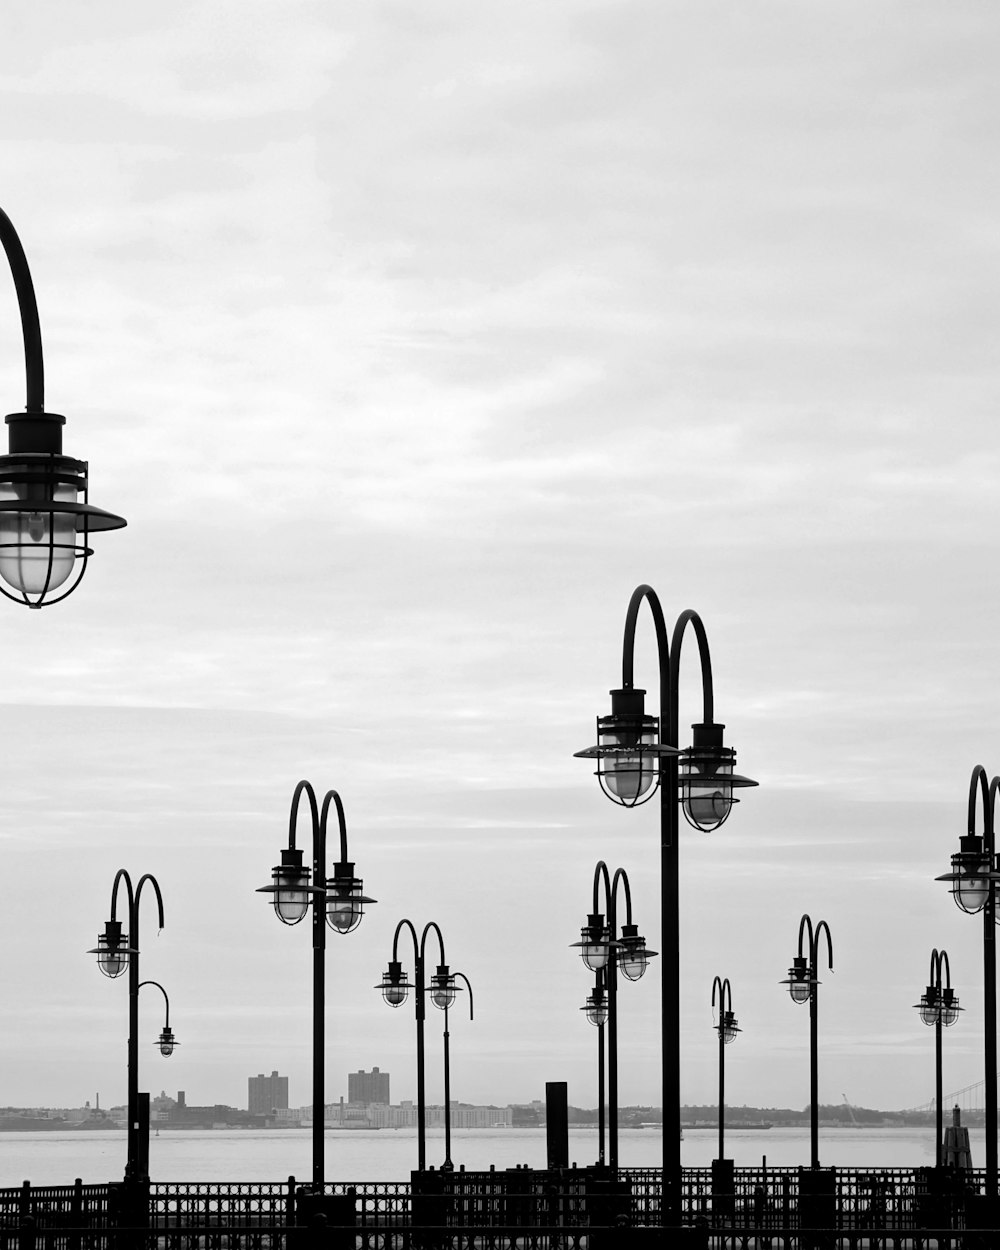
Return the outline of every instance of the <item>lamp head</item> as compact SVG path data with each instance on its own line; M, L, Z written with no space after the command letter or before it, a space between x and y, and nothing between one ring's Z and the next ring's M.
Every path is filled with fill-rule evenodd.
M756 781L734 774L735 751L723 745L724 725L711 722L692 725L693 737L692 746L683 751L680 758L679 783L683 812L689 824L704 831L714 830L726 821L734 804L739 801L733 794L733 789L757 786Z
M628 980L635 981L641 978L646 970L650 959L656 956L657 952L647 949L645 938L637 933L637 925L625 923L622 927L622 935L619 943L618 964L621 971Z
M604 1025L607 1019L608 1010L605 992L602 988L595 988L588 997L584 1006L581 1010L585 1012L587 1020L596 1027Z
M362 880L354 876L354 864L347 861L340 861L334 867L334 876L326 882L326 919L329 926L336 931L345 934L354 930L359 924L364 913L364 904L375 903L374 899L364 895Z
M814 989L819 983L817 979L811 976L807 960L801 956L796 956L785 980L780 983L788 986L790 995L794 1002L801 1004L809 1001L812 996Z
M284 848L281 853L281 863L272 869L272 885L259 888L256 892L270 894L273 907L279 920L288 925L298 924L307 913L313 889L310 885L310 870L302 863L302 851L296 848Z
M593 913L588 915L588 923L581 930L581 941L571 944L571 948L579 948L584 965L591 971L598 971L606 966L609 960L612 947L618 944L612 943L610 930L605 926L603 914Z
M403 970L400 961L390 961L380 981L375 987L381 991L383 998L387 1004L393 1007L398 1007L406 1000L410 987L407 975Z
M991 890L1000 876L987 855L983 837L971 833L960 838L960 851L951 856L951 872L940 876L936 880L948 882L953 897L958 907L969 915L983 911Z
M431 980L430 995L432 1003L439 1009L444 1010L452 1006L456 998L457 988L454 977L450 972L447 964L439 964Z
M102 973L110 978L116 978L124 973L128 967L130 954L139 953L128 945L128 936L122 932L121 923L116 920L107 920L105 924L105 932L98 937L98 946L87 952L96 955L99 969Z
M658 720L644 712L644 689L628 688L611 691L612 714L597 719L598 745L575 753L575 757L596 759L598 780L605 794L616 803L628 807L636 806L652 797L659 774L659 759L665 755L678 755L676 748L658 743Z
M165 1057L169 1057L173 1052L175 1046L179 1044L176 1040L169 1026L164 1026L160 1036L155 1044L159 1047L160 1053Z

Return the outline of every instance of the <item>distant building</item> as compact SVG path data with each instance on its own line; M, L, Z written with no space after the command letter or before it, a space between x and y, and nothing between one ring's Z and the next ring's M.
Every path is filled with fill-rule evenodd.
M288 1109L288 1077L278 1075L278 1071L273 1071L269 1077L262 1074L248 1078L248 1110L250 1114L263 1115L270 1115L273 1110Z
M377 1065L369 1072L362 1070L348 1075L348 1102L364 1104L390 1104L390 1073L381 1073Z

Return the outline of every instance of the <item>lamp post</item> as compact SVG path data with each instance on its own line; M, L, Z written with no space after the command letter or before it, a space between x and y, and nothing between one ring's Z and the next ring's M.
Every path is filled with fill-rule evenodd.
M612 878L605 862L601 859L595 867L592 897L592 912L588 916L588 924L581 929L581 941L571 945L579 948L584 965L590 970L602 974L607 1003L609 1157L610 1168L616 1169L618 1165L618 1078L617 1023L617 976L619 968L627 979L633 981L641 978L656 952L647 949L645 938L639 935L632 916L631 895L628 876L624 869L617 867ZM620 940L615 939L617 928L617 900L619 885L623 889L626 907L626 919ZM604 911L601 910L600 888L604 888ZM609 923L604 923L605 910Z
M393 938L392 957L381 980L375 987L380 990L385 1001L394 1008L400 1006L406 999L411 986L398 958L398 946L400 934L405 928L411 936L414 954L414 981L417 1042L418 1146L418 1170L422 1172L426 1169L426 1121L424 1032L425 1012L425 949L428 935L432 930L437 938L440 958L435 979L449 976L443 940L439 926L433 921L427 923L418 940L414 924L406 917L397 924Z
M611 691L612 714L597 719L598 745L576 753L577 757L597 759L597 777L607 797L628 808L650 799L658 786L660 794L661 943L664 951L661 969L663 1144L663 1223L680 1223L680 1106L679 901L678 804L691 826L708 831L720 827L737 801L733 789L757 784L733 773L736 752L723 745L723 725L714 722L714 694L707 636L698 613L686 609L677 619L670 639L659 600L653 589L644 583L634 590L626 613L621 688ZM688 625L695 630L702 677L703 721L693 726L693 745L682 751L676 747L679 733L679 674L682 642ZM660 721L644 712L644 690L633 687L635 628L643 600L649 603L655 629L658 659Z
M967 914L983 914L984 1013L985 1017L984 1062L986 1198L995 1205L998 1191L997 1110L998 1091L997 1054L996 882L1000 880L995 843L995 821L996 799L1000 776L988 781L984 767L976 765L970 778L967 834L960 838L960 849L951 859L952 871L935 879L949 882L956 904ZM976 813L981 799L984 833L976 835Z
M346 823L341 798L334 789L325 793L320 810L314 788L304 779L296 785L290 808L288 846L282 853L281 863L272 869L272 885L259 888L257 892L270 895L277 918L287 926L301 922L312 905L313 988L312 1184L315 1194L323 1194L325 1171L324 1149L325 1143L325 972L326 926L341 934L352 932L361 922L365 905L377 901L364 895L362 880L354 875L354 863L348 860ZM296 828L303 794L308 800L311 828L313 861L312 872L302 864L302 852L296 845ZM337 812L340 840L340 859L335 865L333 878L326 877L327 827L331 803Z
M780 983L787 985L793 1002L800 1004L810 1002L810 1090L811 1168L820 1169L818 1145L818 988L820 984L818 977L818 953L821 934L826 936L829 970L833 971L833 951L830 930L824 919L814 927L810 917L805 913L800 920L797 954L786 979ZM807 942L804 954L804 938Z
M951 1027L957 1020L961 1008L952 988L950 980L950 963L946 951L934 949L931 954L928 985L919 1003L914 1005L919 1012L922 1023L935 1028L935 1088L936 1110L936 1167L940 1168L942 1164L943 1134L942 1027Z
M604 988L603 969L595 972L595 985L581 1010L585 1013L587 1021L598 1029L598 1117L599 1145L598 1164L603 1167L605 1163L605 1029L608 1012L607 999Z
M25 253L9 217L0 209L0 238L10 267L20 310L26 374L26 412L7 414L8 454L0 456L0 577L10 589L0 585L0 594L34 609L65 599L80 583L92 551L87 544L92 533L126 526L124 518L89 505L87 463L62 454L62 429L66 417L44 410L44 373L40 326L34 289Z
M127 1160L124 1178L126 1182L148 1183L148 1102L144 1108L146 1115L140 1115L138 1084L138 995L140 986L138 934L141 898L144 886L148 883L157 900L159 929L164 927L163 901L158 883L152 875L144 874L133 888L129 872L119 868L113 883L110 917L98 939L98 946L87 953L96 955L101 973L115 979L127 970L129 975L129 1032L127 1054L128 1082L128 1101ZM126 889L128 931L123 933L121 923L117 918L118 888L123 881Z
M712 1007L715 1008L718 995L718 1019L715 1027L718 1035L719 1084L718 1105L718 1160L724 1160L725 1061L725 1046L734 1042L740 1030L732 1009L731 987L728 978L721 980L717 975L713 981L712 996Z
M451 973L447 970L447 966L443 965L433 976L430 993L431 999L435 1006L444 1012L443 1050L444 1054L445 1145L445 1159L441 1170L453 1171L454 1167L451 1157L451 1124L449 1011L460 989L455 983L459 977L464 982L469 995L470 1021L474 1018L473 1012L474 1008L471 983L463 972Z

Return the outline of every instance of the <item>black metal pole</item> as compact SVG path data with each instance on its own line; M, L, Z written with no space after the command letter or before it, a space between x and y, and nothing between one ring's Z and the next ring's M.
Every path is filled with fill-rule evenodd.
M35 293L25 253L12 223L7 215L0 209L0 241L6 253L17 296L22 326L26 372L26 412L42 413L44 409L44 372L40 326Z
M126 1180L137 1181L142 1179L139 1175L139 1130L138 1095L138 1001L139 989L138 900L129 890L129 939L134 949L129 958L129 1032L127 1048L127 1107L128 1119Z
M996 1200L998 1187L997 1114L998 1091L997 1070L997 984L996 949L996 887L991 879L984 907L984 1003L985 1025L984 1050L985 1074L985 1156L987 1197ZM984 838L989 873L994 871L996 862L995 829L995 798L1000 779L994 778L990 783L988 800L984 817Z
M312 894L313 993L312 1154L312 1183L315 1194L323 1194L325 1180L325 1001L326 897L324 885L326 878L326 853L325 822L313 820L312 827L313 868L312 873L313 884L320 892Z
M719 1082L718 1105L718 1156L721 1161L724 1157L724 1117L725 1095L725 1080L724 1076L725 1066L725 1045L724 1032L720 1022L719 1035ZM722 1007L720 1003L720 1018L722 1015Z
M609 1163L613 1170L618 1168L618 1065L617 970L617 955L613 946L609 952L607 968L608 1020L608 1095ZM615 935L614 922L614 903L613 898L609 907L612 941Z
M447 1002L444 1008L444 1016L445 1022L443 1038L444 1056L444 1089L445 1111L445 1161L443 1166L448 1170L452 1170L453 1166L451 1159L451 1134L450 1061L450 1035L448 1025L448 1007Z
M809 977L812 981L812 990L810 998L810 1113L811 1167L816 1169L820 1168L818 1138L818 974L815 943L811 942Z
M602 1023L598 1028L598 1112L599 1148L598 1163L603 1166L606 1160L605 1150L606 1132L605 1105L605 1027Z
M424 1025L425 1015L423 963L422 952L418 952L415 961L415 969L416 995L415 1004L417 1039L417 1082L418 1104L418 1170L424 1172L426 1165L426 1132L425 1079Z
M942 999L939 992L937 1017L935 1024L935 1083L936 1117L936 1144L935 1155L937 1168L942 1167L943 1123L942 1031L942 1016L941 1007Z

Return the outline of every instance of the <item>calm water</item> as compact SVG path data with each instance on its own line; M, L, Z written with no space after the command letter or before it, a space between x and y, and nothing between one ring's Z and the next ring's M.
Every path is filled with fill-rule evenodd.
M309 1130L165 1131L150 1140L150 1173L154 1181L283 1181L290 1175L308 1181L311 1171L311 1134ZM18 1185L27 1178L34 1184L70 1184L76 1176L90 1184L122 1178L126 1153L125 1131L77 1132L0 1133L0 1188ZM328 1131L326 1137L326 1173L330 1181L406 1181L417 1160L416 1129L386 1130ZM823 1165L866 1167L906 1167L933 1164L933 1130L872 1128L821 1130L820 1159ZM522 1129L455 1130L452 1135L452 1161L471 1169L506 1168L521 1164L544 1168L546 1149L544 1130ZM740 1166L757 1166L765 1155L769 1166L792 1166L809 1163L809 1129L775 1128L766 1131L727 1131L726 1154ZM618 1141L622 1166L656 1166L660 1158L659 1130L623 1130ZM708 1166L717 1149L716 1131L687 1129L681 1148L684 1166ZM597 1138L594 1129L570 1129L570 1156L580 1167L597 1161ZM428 1132L427 1164L438 1167L444 1158L443 1131ZM982 1132L970 1131L974 1166L984 1165Z

